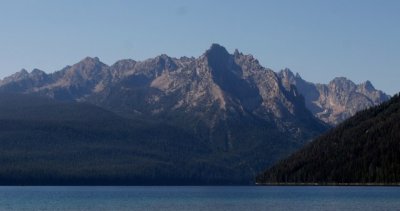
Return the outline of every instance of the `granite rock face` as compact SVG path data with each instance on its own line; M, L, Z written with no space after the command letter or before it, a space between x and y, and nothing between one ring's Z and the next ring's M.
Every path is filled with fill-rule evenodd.
M370 81L367 81L358 85L344 77L339 77L335 78L328 84L316 84L308 82L301 78L298 74L294 75L289 69L285 69L279 72L279 76L282 80L283 84L287 88L292 85L296 86L298 90L304 97L307 108L318 118L327 123L333 125L335 125L352 116L357 112L378 104L388 100L390 97L381 91L374 88Z

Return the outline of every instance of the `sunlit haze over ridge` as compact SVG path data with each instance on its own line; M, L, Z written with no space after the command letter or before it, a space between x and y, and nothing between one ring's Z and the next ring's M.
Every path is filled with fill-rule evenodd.
M376 88L392 95L400 91L400 26L400 1L392 0L381 1L371 0L338 0L334 1L314 0L295 1L283 0L270 1L264 0L242 1L223 0L219 1L150 0L142 1L117 0L113 1L99 0L56 0L6 0L0 2L0 26L2 30L0 34L0 79L24 68L30 71L35 67L50 73L77 62L87 56L98 57L105 63L110 65L120 59L144 60L164 53L172 57L191 56L198 57L214 43L224 46L231 54L236 49L246 54L252 54L264 66L277 71L286 67L299 74L306 80L313 82L326 83L338 76L344 76L357 83L370 80Z

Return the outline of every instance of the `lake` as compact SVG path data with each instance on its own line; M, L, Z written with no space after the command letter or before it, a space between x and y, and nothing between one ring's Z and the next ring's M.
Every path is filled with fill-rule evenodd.
M172 187L168 186L161 187L151 186L141 186L137 187L0 187L0 210L172 210L252 210L339 210L400 210L400 187L334 187L304 186L300 187L276 186L215 186L211 187L195 186Z

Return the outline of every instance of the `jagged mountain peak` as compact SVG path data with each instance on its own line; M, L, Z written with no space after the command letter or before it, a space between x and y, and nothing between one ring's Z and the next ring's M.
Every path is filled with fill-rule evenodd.
M357 86L354 82L350 80L345 77L335 77L328 85L337 91L351 91L355 90Z
M29 75L31 78L38 78L47 76L47 73L42 70L36 68L32 70Z
M234 54L235 57L243 55L241 51L240 53L238 49L235 49Z
M192 56L192 57L183 56L178 59L182 62L191 62L195 60L196 58Z
M132 59L121 59L123 60L119 60L115 62L115 63L110 66L113 68L119 68L128 69L133 67L133 66L138 62Z
M228 52L225 47L217 43L213 43L207 51L222 51L228 53Z
M297 79L303 80L302 79L302 78L298 72L294 73L290 68L285 67L285 68L279 71L278 74L281 78L284 78L288 80L293 81Z
M29 77L29 72L25 69L24 68L14 74L10 76L16 77L14 78L16 79L18 79L16 80L24 78Z
M251 63L254 65L260 65L258 60L254 58L255 57L251 54L244 54L237 49L235 49L234 53L230 54L224 46L215 43L211 45L211 46L203 55L204 57L208 59L208 61L214 62L225 63L223 64L231 63L235 60L240 60L243 62L247 63Z
M107 67L109 66L100 61L101 60L97 57L86 57L77 63L71 66L71 68L69 68L69 71L81 71L83 70L88 71L98 69L105 67Z
M243 68L239 67L240 65L234 60L246 60L245 56L240 56L236 58L226 50L226 48L218 44L213 43L208 50L204 53L203 58L205 58L206 63L210 69L214 79L218 81L225 80L231 77L230 74L233 74L241 78L243 72L242 71ZM249 63L247 60L243 63Z
M164 54L161 54L157 56L156 55L156 59L158 59L161 60L159 59L166 60L172 60L172 57L168 56L169 55L162 53Z
M283 77L287 77L291 79L295 78L295 76L293 72L288 68L285 68L281 70L278 74Z
M294 84L300 93L304 96L307 108L317 117L327 123L334 125L339 123L353 115L358 111L383 102L389 99L389 96L382 92L375 90L370 82L365 82L359 85L357 85L352 81L345 77L337 77L330 81L329 84L315 84L305 81L299 76L293 76L293 73L289 70L282 70L279 74L287 90L290 85L288 84Z
M162 67L165 69L170 70L176 69L177 67L177 65L175 61L176 59L169 56L165 54L162 54L156 57L156 59L157 63Z
M17 74L24 75L28 74L29 73L26 69L22 68L18 73L17 71Z
M292 90L291 86L295 86L299 89L300 88L296 86L304 86L303 87L308 84L304 83L301 83L302 79L299 73L294 74L289 68L284 68L279 72L277 73L282 82L283 86L288 90ZM303 95L305 94L299 93ZM301 88L300 89L301 91Z
M340 77L335 77L332 81L331 79L330 83L340 84L344 84L348 83L349 84L354 84L354 85L356 84L347 78L342 76Z
M48 76L49 75L45 72L39 69L35 68L36 69L33 69L29 75L30 79L31 79L37 83L37 82L45 80Z
M36 68L32 70L30 74L33 75L38 75L47 74L45 72L39 69Z
M124 74L124 72L126 72L130 70L133 70L135 66L137 63L138 62L132 59L121 59L123 60L118 60L118 61L111 65L110 69L114 71L117 76L120 77L120 74Z
M78 63L99 63L101 62L99 58L97 57L92 57L88 56L84 58Z
M2 82L1 84L9 83L10 82L23 80L29 78L29 72L25 69L21 69L21 70L11 75L4 78L1 82Z
M222 62L226 62L227 58L228 60L230 56L231 56L227 50L226 49L226 48L218 44L214 43L215 44L212 44L210 48L205 52L204 56L210 60L219 60Z
M72 66L68 66L61 71L65 73L63 77L72 78L81 78L84 80L89 80L102 72L106 68L108 68L108 65L102 63L98 57L86 57L80 61Z
M376 90L375 88L369 80L368 80L364 82L359 85L361 88L369 92L376 91Z
M69 68L68 67L68 71L71 72L75 71L82 72L82 71L87 73L88 72L101 69L102 68L108 67L109 66L100 61L101 60L97 57L86 57Z
M289 74L294 75L293 71L289 68L287 67L286 67L282 69L281 72L285 72Z

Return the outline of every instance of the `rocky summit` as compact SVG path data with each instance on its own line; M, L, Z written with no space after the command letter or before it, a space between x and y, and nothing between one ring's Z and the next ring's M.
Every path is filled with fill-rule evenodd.
M294 75L289 69L285 69L279 72L279 75L282 80L285 87L289 87L292 85L296 86L298 91L304 96L307 108L318 118L327 123L333 125L337 124L352 116L357 112L373 106L378 105L383 102L387 101L390 97L383 92L374 88L370 81L367 81L358 85L344 77L339 77L335 78L328 84L316 84L303 80L299 74Z

